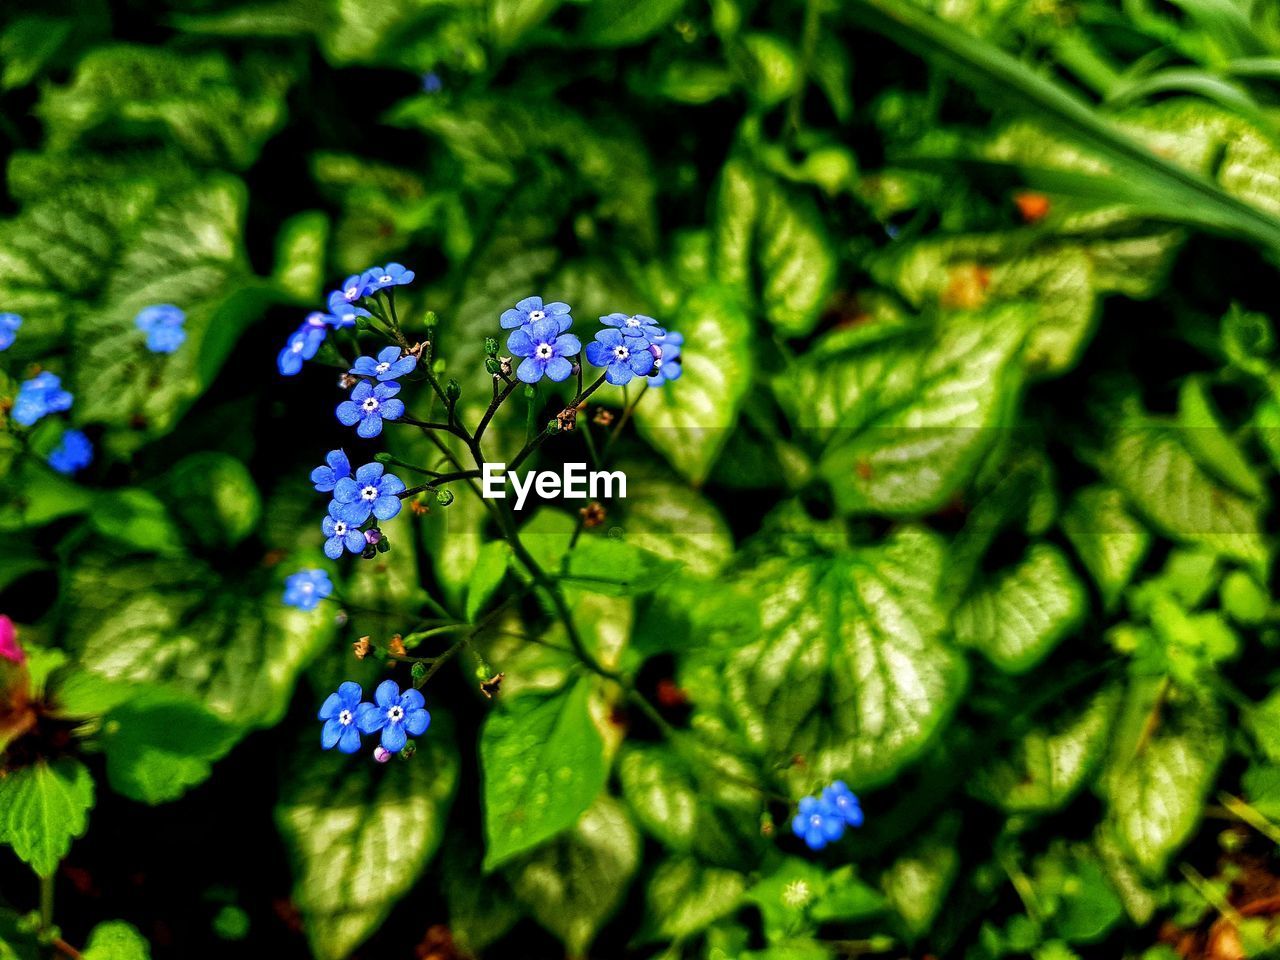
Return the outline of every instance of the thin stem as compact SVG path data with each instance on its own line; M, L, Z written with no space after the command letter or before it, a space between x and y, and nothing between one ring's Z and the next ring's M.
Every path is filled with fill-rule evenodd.
M407 489L396 495L402 500L416 495L422 492L434 489L443 484L455 481L479 477L482 475L480 470L463 470L452 473L439 475L426 483Z
M490 422L498 409L518 386L519 381L512 381L499 393L497 386L498 380L495 379L495 394L473 435L475 441L479 443Z
M425 430L435 430L447 432L469 441L471 436L457 423L445 423L430 421L424 421L405 415L392 422L413 425Z
M55 886L54 877L51 875L39 877L39 899L40 921L42 930L49 930L53 924Z
M620 435L622 430L630 419L638 404L649 388L647 377L634 401L624 407L624 410L613 430L607 439L602 456L607 458L610 451Z

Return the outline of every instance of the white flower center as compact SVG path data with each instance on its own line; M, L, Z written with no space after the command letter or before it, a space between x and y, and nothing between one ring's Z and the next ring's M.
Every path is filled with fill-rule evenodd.
M300 588L301 592L308 594L314 592L315 587L313 583L309 582L305 582Z
M387 717L389 721L395 723L401 721L404 716L404 710L398 705L397 705L390 708L387 712Z
M552 357L553 353L553 349L551 345L545 343L537 345L536 352L537 357L544 359Z
M629 359L629 349L624 346L619 346L614 349L616 359L620 361Z
M379 402L376 398L371 396L362 402L362 407L365 411L370 412L376 411L379 406Z
M387 283L392 282L392 276L385 274L379 278L379 283Z
M534 310L529 312L528 319L531 322L536 322L544 319L546 315L543 310Z
M382 362L377 364L375 369L378 374L386 373L390 368L391 364L387 362Z
M819 814L814 814L810 816L810 823L812 827L816 829L821 828L823 820Z
M359 292L359 288L354 286L349 288L345 292L345 297L349 300L355 300Z
M338 718L339 723L344 726L348 726L353 722L354 718L352 712L344 709L339 715Z
M334 524L334 536L344 536L347 530L347 526L345 522L339 521Z
M361 497L366 500L376 500L378 496L378 488L372 485L368 485L361 489Z
M633 316L628 318L625 322L626 326L631 327L638 327L642 325L642 323L637 317Z
M299 338L294 341L291 351L296 354L302 352L305 346L304 339Z

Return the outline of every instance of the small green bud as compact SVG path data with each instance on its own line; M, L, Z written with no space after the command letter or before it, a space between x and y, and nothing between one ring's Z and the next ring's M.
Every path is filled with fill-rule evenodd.
M454 494L449 489L440 489L436 491L436 501L442 506L449 506L454 500Z
M474 675L477 680L486 680L491 676L492 672L488 665L488 664L482 662L475 667Z
M558 418L554 418L548 421L545 429L547 433L552 434L560 432L563 426L561 422Z
M486 356L491 358L496 357L498 349L498 341L492 337L487 337L484 342L484 347Z
M416 742L413 740L408 740L400 752L400 757L405 760L411 759L416 754Z
M389 539L384 534L376 543L375 549L377 553L382 554L389 552L391 545Z
M437 313L429 309L424 315L423 320L424 324L429 327L433 327L437 325L438 321Z
M393 458L392 455L386 452L380 452L374 455L374 460L380 463L389 464L393 462Z
M526 385L523 393L526 400L531 401L535 400L537 396L537 391L533 385Z
M422 681L425 677L427 672L427 668L425 664L421 662L415 662L411 669L411 674L412 678L415 683Z
M446 398L452 403L457 401L460 396L461 390L459 382L455 379L450 379L447 383L445 389Z
M224 905L213 920L213 928L215 933L224 940L235 941L243 940L248 934L250 929L250 920L246 912L238 907L231 905Z
M356 316L356 329L363 331L373 329L373 320L371 317L363 316Z
M501 364L496 357L488 357L485 361L485 368L488 373L496 376L499 372L501 368Z

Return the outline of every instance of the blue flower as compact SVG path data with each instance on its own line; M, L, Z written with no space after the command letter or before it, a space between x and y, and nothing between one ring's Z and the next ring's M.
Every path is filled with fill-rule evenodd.
M311 473L310 478L318 492L329 492L333 490L339 481L350 476L351 472L349 460L342 449L336 449L329 452L326 456L326 464L315 468Z
M392 262L385 267L375 266L365 271L362 277L367 293L372 294L378 290L401 285L407 285L415 279L415 273L398 263Z
M433 71L423 75L422 80L422 88L425 93L432 94L439 92L443 86L442 81L438 74Z
M16 338L16 333L22 323L22 319L19 315L3 311L0 315L0 351L6 350L12 345Z
M341 328L355 325L357 318L371 316L368 310L350 303L345 299L342 291L334 291L328 298L328 310L334 326Z
M405 410L404 402L394 398L400 389L399 383L392 381L375 385L363 379L352 391L350 400L340 403L336 411L338 420L346 426L358 425L356 434L365 439L378 436L382 431L384 419L393 421L403 417Z
M419 736L425 732L430 723L430 713L424 709L425 703L423 696L418 690L410 688L401 695L399 686L392 679L381 682L375 693L376 704L362 704L357 715L357 723L362 733L371 734L382 730L381 746L394 754L403 749L407 740L406 731L414 736Z
M326 571L318 569L300 570L286 578L283 600L285 604L307 611L314 610L322 599L327 598L332 593L333 587Z
M515 308L504 311L500 317L500 326L505 329L513 329L527 326L540 321L550 319L557 323L557 332L564 332L572 325L571 308L567 303L555 302L544 304L541 298L535 296L523 299L516 304Z
M336 293L348 304L352 304L358 301L371 292L368 288L367 281L363 275L357 274L348 277ZM334 295L330 295L330 304L332 305Z
M346 521L341 515L341 505L335 500L330 503L327 516L322 520L322 531L326 539L323 550L326 556L335 560L339 558L345 550L358 554L364 551L366 542L363 532L358 529L358 525Z
M351 524L361 524L372 514L380 520L388 520L396 516L400 511L402 504L398 494L405 490L406 486L400 478L390 474L384 475L384 465L375 461L357 469L354 479L349 477L338 481L334 493L334 502L339 505L336 515Z
M562 382L572 374L572 364L566 357L580 355L582 348L579 339L574 335L561 333L557 318L548 318L535 321L524 327L512 331L507 342L507 348L513 355L524 357L517 370L517 376L522 382L535 383L545 375L554 382Z
M653 342L664 334L664 330L658 326L653 318L641 314L631 315L620 313L613 313L599 318L603 325L620 329L626 336L640 336L648 342Z
M48 463L55 470L64 474L70 475L87 466L92 462L94 453L92 443L84 433L78 430L70 429L63 434L59 443L48 456Z
M858 799L843 781L836 781L822 791L822 799L837 812L847 826L860 827L864 821L864 816Z
M607 382L616 385L626 384L635 376L642 376L649 373L654 364L654 358L648 351L649 343L641 337L625 336L620 330L609 328L597 332L594 341L586 345L586 356L593 365L604 368Z
M414 371L418 358L408 355L401 357L401 349L397 346L388 346L379 352L376 359L366 356L359 357L350 371L351 374L375 378L380 381L390 381Z
M321 745L323 749L331 749L336 745L342 753L352 754L361 748L361 736L356 720L363 694L361 686L354 682L348 681L341 684L336 691L328 696L319 711L318 718L324 721L321 734Z
M159 304L146 307L135 317L135 326L146 334L146 345L151 352L170 354L176 351L186 339L186 334L182 326L185 321L185 313L173 304Z
M649 352L654 358L654 367L648 378L649 386L659 386L667 382L679 379L682 373L680 358L683 341L682 335L675 332L668 332L654 339L649 346Z
M323 318L323 314L314 313L292 334L278 355L277 362L280 373L285 376L293 376L300 372L304 361L313 358L326 338L327 330L323 319L316 321L311 318Z
M14 421L24 426L30 426L49 413L64 411L70 408L73 399L71 394L61 389L60 377L46 371L21 384L12 409L11 415Z
M837 810L823 799L818 797L806 797L800 800L798 811L792 822L792 829L796 836L801 837L810 849L816 851L823 849L829 843L839 840L843 835L845 828L845 823Z

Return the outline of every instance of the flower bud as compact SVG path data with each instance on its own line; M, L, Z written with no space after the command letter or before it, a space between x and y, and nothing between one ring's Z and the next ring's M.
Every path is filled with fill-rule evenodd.
M425 677L427 672L427 668L425 664L421 662L415 662L411 669L411 675L415 684L422 681Z
M433 327L437 325L438 321L437 313L429 309L424 315L423 320L424 324L428 327Z
M492 337L487 337L484 342L484 348L486 357L495 358L498 350L498 341Z
M400 757L405 760L411 759L416 754L416 742L410 738L400 752Z
M364 331L369 330L373 328L373 322L371 317L365 316L356 316L355 321L357 330Z
M380 554L386 554L391 548L391 544L389 538L384 535L382 535L376 544L375 551Z
M455 402L460 398L461 388L459 382L455 379L450 379L445 386L445 393L447 400L451 403Z
M386 452L380 452L374 455L374 460L380 463L389 464L393 462L393 458L392 455Z
M373 752L373 756L377 763L386 764L391 759L392 754L381 746L377 746Z
M0 615L0 659L7 660L20 666L25 662L26 656L18 640L17 631L13 622L8 616Z
M537 390L530 384L525 387L523 394L527 401L534 401L537 396Z
M501 365L495 357L488 357L485 361L485 368L488 373L496 377L499 373L501 369Z
M440 489L436 491L436 501L442 506L449 506L454 500L454 493L447 489Z
M372 527L364 532L364 536L367 544L375 546L379 544L383 538L382 531L377 527Z

